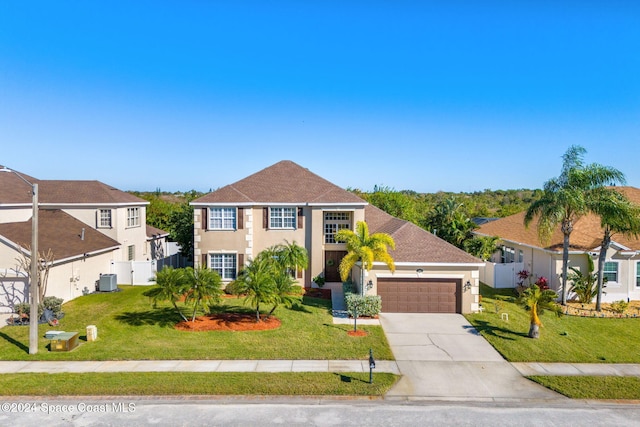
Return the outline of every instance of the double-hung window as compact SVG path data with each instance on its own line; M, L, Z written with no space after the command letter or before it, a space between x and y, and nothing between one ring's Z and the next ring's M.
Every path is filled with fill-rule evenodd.
M99 211L99 215L98 224L99 228L111 228L112 226L112 213L111 209L100 209Z
M295 229L296 225L296 220L297 218L296 213L297 209L294 207L271 207L270 210L270 220L269 225L271 229Z
M139 208L137 207L130 207L132 208L127 208L127 227L135 227L140 226L140 217Z
M228 253L221 253L219 254L210 254L211 269L217 272L223 280L232 280L236 279L237 266L236 261L236 254Z
M639 260L636 264L636 287L640 287L640 262Z
M603 273L603 277L607 279L607 283L617 283L618 281L618 262L605 262L604 267Z
M236 208L232 207L209 208L209 229L214 230L236 230Z

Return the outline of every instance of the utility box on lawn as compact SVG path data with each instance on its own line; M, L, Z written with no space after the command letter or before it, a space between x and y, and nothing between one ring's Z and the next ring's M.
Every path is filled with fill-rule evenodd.
M117 274L104 274L100 276L99 285L99 292L111 292L117 290Z

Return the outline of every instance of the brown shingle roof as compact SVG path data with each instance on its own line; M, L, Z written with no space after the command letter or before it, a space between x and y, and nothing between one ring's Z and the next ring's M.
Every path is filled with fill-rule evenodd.
M383 232L389 234L395 241L396 249L389 251L395 262L436 263L455 264L482 263L482 261L416 225L410 222L393 217L375 206L365 206L365 218L371 233Z
M364 206L366 202L352 193L345 190L291 161L281 161L241 180L221 188L193 201L194 204L237 203L326 203L330 204L341 203L350 203Z
M169 232L163 230L152 226L147 224L146 227L146 234L147 238L155 237L168 236Z
M559 227L554 232L548 242L541 242L539 238L535 218L527 229L524 225L525 211L484 224L476 230L477 234L492 236L497 236L504 240L561 252L563 244L563 236ZM594 215L586 215L575 222L573 230L570 236L570 250L586 251L592 250L600 246L603 234L599 218ZM614 235L612 240L634 250L640 250L640 240L636 238L630 238L620 235ZM640 205L640 189L632 187L616 187L631 201Z
M98 181L58 180L39 180L25 174L17 172L32 184L38 184L39 202L45 204L149 204L145 200ZM0 172L0 204L26 204L32 202L32 192L31 187L12 172Z
M112 239L72 217L61 210L40 209L38 217L38 224L39 252L45 252L50 248L54 254L55 260L59 260L121 246L118 242ZM30 221L0 224L0 234L9 240L23 247L31 246L31 219ZM82 239L82 232L84 228L84 239Z

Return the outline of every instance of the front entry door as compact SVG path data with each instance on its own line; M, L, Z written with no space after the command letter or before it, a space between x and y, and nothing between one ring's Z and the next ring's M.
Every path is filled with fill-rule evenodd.
M325 251L325 267L324 265L325 281L328 282L341 282L341 280L338 267L342 259L347 253L346 251Z

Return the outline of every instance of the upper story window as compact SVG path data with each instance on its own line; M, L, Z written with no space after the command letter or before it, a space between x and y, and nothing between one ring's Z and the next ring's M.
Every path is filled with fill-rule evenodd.
M127 208L127 227L135 227L140 226L140 208L136 207L130 207L132 208Z
M337 243L335 239L335 235L339 230L344 229L351 229L351 212L324 212L324 239L325 243Z
M226 207L224 208L209 208L209 229L214 230L236 230L236 208L230 207Z
M607 279L607 283L617 283L618 281L618 262L605 262L603 272L603 277Z
M270 210L270 215L269 228L274 229L295 229L296 225L297 217L297 209L290 207L271 207Z
M111 228L112 226L112 213L111 209L100 209L99 211L98 226L100 228Z

